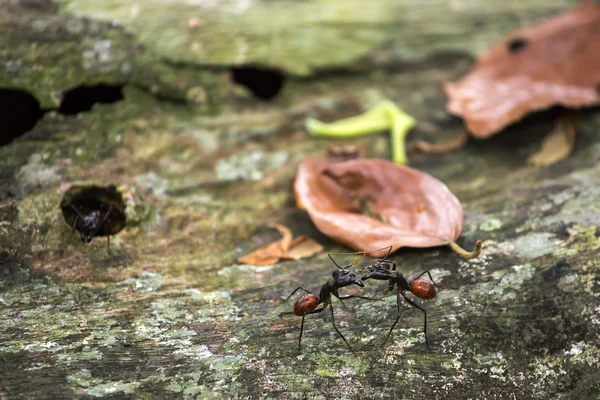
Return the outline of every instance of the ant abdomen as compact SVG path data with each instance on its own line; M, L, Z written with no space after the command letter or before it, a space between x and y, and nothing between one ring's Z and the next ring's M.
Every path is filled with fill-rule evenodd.
M427 280L421 279L417 279L410 282L409 287L410 291L416 296L422 299L433 299L436 295L436 289L433 283Z
M305 294L299 298L296 302L294 306L294 311L295 315L299 316L303 316L308 312L313 311L317 307L319 303L319 297L313 294Z

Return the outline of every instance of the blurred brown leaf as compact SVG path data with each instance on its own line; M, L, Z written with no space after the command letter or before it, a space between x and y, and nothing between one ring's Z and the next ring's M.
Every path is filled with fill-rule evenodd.
M308 257L323 251L324 247L309 237L304 235L296 238L292 241L288 250L281 258L288 259L292 259L297 260L303 258Z
M555 163L567 157L571 152L574 147L575 141L575 131L577 123L576 116L572 114L558 119L553 130L543 140L541 149L528 158L529 163L536 166L547 166Z
M448 111L464 118L468 128L476 137L489 137L533 111L546 109L555 105L576 108L600 104L600 3L591 1L585 1L580 5L565 13L514 31L478 59L470 73L457 82L445 84L445 90L449 98Z

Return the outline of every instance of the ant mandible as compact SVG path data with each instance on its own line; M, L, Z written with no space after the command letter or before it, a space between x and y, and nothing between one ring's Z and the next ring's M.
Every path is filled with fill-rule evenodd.
M389 280L389 290L392 291L397 284L397 317L389 331L382 345L386 343L390 336L400 317L400 295L412 306L418 309L424 313L424 332L426 345L429 347L427 335L427 314L425 310L405 295L405 291L409 291L414 295L422 299L433 299L436 295L436 290L435 283L429 271L425 271L412 281L408 282L401 273L396 272L396 262L387 259L393 246L389 246L388 252L384 258L377 260L379 262L365 266L370 272L362 277L362 280L374 279L377 280ZM421 278L425 274L429 275L430 281Z
M314 294L302 287L296 288L286 299L286 301L300 289L307 293L298 299L294 305L294 314L302 317L300 332L298 340L298 353L301 353L301 343L303 332L304 321L306 315L319 313L325 310L329 306L331 313L332 325L350 350L356 355L357 354L340 331L338 329L335 324L334 314L331 295L335 296L343 304L342 299L359 298L370 300L381 300L368 297L355 295L339 296L338 289L353 284L364 288L364 283L356 278L353 271L347 269L353 265L353 263L340 267L334 260L330 252L328 256L338 269L332 273L332 279L329 279L321 288L319 296ZM320 304L324 305L320 308L317 308Z

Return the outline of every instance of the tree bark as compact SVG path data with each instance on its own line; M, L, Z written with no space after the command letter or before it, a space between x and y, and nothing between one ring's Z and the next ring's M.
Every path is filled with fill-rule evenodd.
M525 163L554 124L553 112L538 114L485 141L472 140L458 152L440 155L409 152L409 164L444 181L463 204L465 221L459 245L470 249L479 238L484 241L483 255L465 262L447 248L402 249L392 257L408 279L428 269L439 286L437 298L417 303L427 310L430 349L423 343L423 313L401 304L401 317L387 344L380 345L396 317L396 296L382 283L367 282L366 289L343 292L384 297L382 302L347 300L345 308L333 299L337 326L359 354L353 356L333 329L328 312L306 317L302 355L295 354L301 319L290 314L295 298L283 301L299 285L316 293L336 269L325 254L260 268L236 263L238 257L280 237L268 224L281 223L324 244L327 252L349 251L321 235L295 203L291 186L298 162L308 155L324 154L329 144L355 144L370 157L390 158L388 134L342 141L310 138L301 128L308 115L329 121L356 114L388 97L420 122L408 138L442 142L462 125L446 113L441 84L466 72L475 54L518 25L566 8L572 1L509 2L502 6L482 2L451 12L461 2L373 2L384 11L363 25L352 13L349 21L304 23L307 31L315 30L316 49L332 49L332 60L300 53L295 70L278 53L271 64L285 73L284 90L269 102L260 102L233 84L228 70L236 62L224 49L223 58L172 57L181 44L150 43L160 32L155 20L111 23L113 8L89 10L87 1L63 1L59 5L21 0L0 8L0 44L15 68L0 68L0 85L30 91L45 108L58 109L63 91L82 84L111 83L123 86L124 100L69 117L50 109L33 129L0 151L0 398L324 398L368 399L597 398L600 394L599 238L600 117L592 111L583 114L572 156L549 168L534 168ZM127 227L111 239L109 254L103 237L86 244L72 235L59 210L62 193L72 184L117 184L126 204ZM187 8L154 1L151 12L173 17L173 34L189 29ZM338 3L309 1L289 6L318 17L341 7ZM206 37L215 49L259 30L253 27L219 36L209 32ZM340 58L349 44L324 40L349 31L361 32L352 57ZM255 9L277 21L277 12L264 10L270 2L251 2L238 18L247 18ZM104 67L99 41L112 41ZM259 51L242 62L262 62L268 57ZM232 11L215 5L215 21ZM272 7L290 19L283 0ZM300 21L285 34L301 37ZM33 59L26 47L31 40L38 43ZM334 66L347 74L325 73Z

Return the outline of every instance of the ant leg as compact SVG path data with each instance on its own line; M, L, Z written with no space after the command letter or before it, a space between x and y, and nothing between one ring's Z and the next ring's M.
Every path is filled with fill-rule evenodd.
M357 298L376 301L380 301L383 299L377 298L373 298L364 296L354 295L350 295L346 296L342 296L338 297L339 300L353 298Z
M94 231L91 235L95 235L104 225L110 217L110 213L112 212L113 205L111 204L108 209L106 213L101 221L98 225L98 226Z
M79 216L76 216L76 217L73 224L72 229L72 234L69 240L69 246L72 240L72 238L76 230L76 224L79 218Z
M356 352L354 350L349 344L346 339L343 335L338 329L335 324L333 308L331 304L331 311L332 325L336 331L340 336L343 340L349 349L353 352L355 356L358 356Z
M405 293L401 293L404 298L409 304L418 309L424 313L424 334L427 347L429 348L429 344L427 336L427 314L425 310L413 301L408 298L403 294Z
M77 214L79 218L83 220L84 218L84 217L78 209L71 203L69 203L69 207L70 205L71 207Z
M110 254L110 235L107 235L107 250Z
M302 353L301 352L301 342L303 334L303 329L305 317L306 315L311 314L319 313L325 310L325 307L305 313L302 317L301 328L299 337L298 342L298 354Z
M400 297L398 293L397 296L397 317L389 331L387 336L382 344L383 345L386 343L390 336L395 326L399 320L400 316Z
M302 317L301 327L299 336L298 341L298 348L297 353L300 354L301 352L301 342L303 333L303 329L305 317L306 314L305 313Z
M298 290L302 290L309 294L313 294L311 292L307 290L302 287L297 287L285 300L285 301L289 300L289 298L295 294Z
M435 282L432 277L429 271L428 270L423 272L418 276L417 275L417 279L416 277L415 280L420 278L422 276L426 274L428 275L432 283L434 283L434 285L436 285Z

